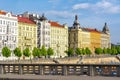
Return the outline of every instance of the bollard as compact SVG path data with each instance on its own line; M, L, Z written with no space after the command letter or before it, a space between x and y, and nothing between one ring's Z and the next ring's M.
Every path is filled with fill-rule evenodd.
M117 69L117 77L120 77L120 66L118 66Z
M23 73L23 66L21 65L19 65L19 74L22 75Z
M63 67L63 75L67 76L68 74L67 66L65 64Z
M4 72L3 65L0 65L0 74L4 74Z
M90 65L88 71L88 75L91 76L95 76L95 71L94 66Z
M43 69L44 66L39 66L39 73L40 75L44 75L44 69L43 71L44 67Z

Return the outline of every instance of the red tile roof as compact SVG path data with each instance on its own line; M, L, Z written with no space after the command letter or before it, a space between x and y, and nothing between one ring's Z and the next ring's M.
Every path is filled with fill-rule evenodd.
M0 14L5 15L6 15L7 12L3 11L0 10Z
M58 22L49 21L49 22L53 28L54 27L64 28L64 26L59 24Z
M30 19L23 17L19 17L18 15L18 22L28 23L31 24L35 24L35 22L30 20Z
M88 31L93 32L102 33L96 29L88 28L83 28L87 30Z

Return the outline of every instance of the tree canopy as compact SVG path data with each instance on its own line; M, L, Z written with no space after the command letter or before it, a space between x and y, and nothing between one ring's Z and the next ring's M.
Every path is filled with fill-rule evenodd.
M73 49L71 48L69 48L69 49L64 52L69 56L67 57L69 57L73 55L74 53Z
M30 57L31 54L29 48L27 48L23 50L23 55L27 57Z
M49 47L47 51L47 54L49 57L54 54L54 53L53 49Z
M9 57L11 56L11 52L9 48L5 46L5 47L2 48L2 54L3 56L8 58Z
M32 52L32 55L35 57L40 57L41 55L41 50L35 47L34 48Z
M95 48L95 53L98 54L98 55L103 53L103 50L100 48Z
M42 46L41 51L42 56L46 56L47 55L47 51L45 47L46 46Z
M89 55L92 53L90 49L87 47L85 49L86 54Z
M13 52L14 52L15 56L19 57L19 59L22 55L22 53L20 49L19 48L15 48Z
M76 48L75 54L76 53L78 55L82 55L82 50L80 48Z

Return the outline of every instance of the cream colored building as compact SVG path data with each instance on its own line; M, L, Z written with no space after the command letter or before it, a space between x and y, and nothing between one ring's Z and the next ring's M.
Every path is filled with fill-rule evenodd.
M110 33L106 22L105 24L102 31L101 36L101 48L111 48L110 37Z
M74 49L75 52L76 48L84 48L88 47L92 52L93 54L96 47L97 48L101 48L99 47L103 48L107 48L110 47L110 33L106 23L105 22L105 26L104 26L102 31L100 31L96 29L89 28L85 28L81 27L79 22L78 21L78 17L76 14L75 19L75 20L72 27L69 27L69 47Z
M91 42L90 36L90 32L83 28L81 33L82 35L81 48L86 48L86 47L90 48L90 43L91 45L90 41Z
M73 48L75 52L76 47L77 48L82 48L82 28L81 30L80 25L78 21L78 17L76 16L75 15L75 20L72 27L69 27L69 40L68 38L69 42L69 48Z
M18 17L18 46L22 51L26 48L29 48L32 53L33 48L36 47L37 47L37 27L35 23L27 18L23 17Z
M69 47L74 49L75 52L76 48L86 48L86 47L90 48L90 33L87 29L83 28L81 28L79 22L78 23L78 18L79 17L75 16L75 20L73 26L69 28Z
M50 33L51 31L50 36L50 46L54 51L54 55L51 57L56 57L54 58L61 57L65 57L66 55L66 53L64 51L68 49L68 29L67 25L61 25L57 22L49 21L49 22L51 25L50 31L51 29Z

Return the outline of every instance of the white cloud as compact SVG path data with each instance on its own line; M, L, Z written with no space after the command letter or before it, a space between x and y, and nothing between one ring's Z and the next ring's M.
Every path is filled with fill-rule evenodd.
M112 3L106 1L102 1L100 2L99 2L95 4L97 6L95 7L107 8L112 7Z
M85 9L90 7L89 3L80 3L82 4L77 4L73 6L73 9L77 10L78 9Z
M103 1L96 3L96 7L99 9L97 10L102 9L103 12L106 13L120 13L120 6L107 1L105 1L103 0Z
M75 10L82 9L87 9L92 10L97 13L120 13L120 6L119 5L114 3L113 1L113 3L107 0L104 0L100 1L94 4L90 3L83 3L77 4L72 7L74 11Z
M46 14L50 16L55 16L61 18L67 18L72 17L76 14L78 13L74 13L67 11L58 11L50 10L52 11L47 11Z

